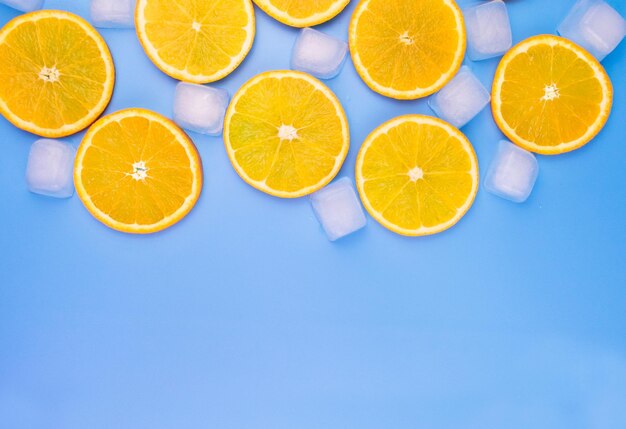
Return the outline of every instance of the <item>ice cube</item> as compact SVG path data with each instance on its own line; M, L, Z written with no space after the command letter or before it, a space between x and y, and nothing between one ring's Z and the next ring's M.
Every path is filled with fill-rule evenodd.
M330 79L338 75L344 63L348 49L347 43L343 41L316 30L309 28L304 28L301 31L294 45L292 53L291 65L292 69L306 72L321 79Z
M227 91L223 89L202 85L180 82L176 88L174 106L174 121L179 125L184 128L198 133L216 136L222 134L225 113L229 102L229 96Z
M586 49L600 61L613 51L626 35L626 21L618 12L603 0L579 0L556 30L560 35L569 39Z
M496 195L514 202L520 203L525 201L529 196L532 190L538 175L538 164L535 156L531 153L507 141L501 141L495 157L492 161L487 173L484 184L486 190Z
M94 26L102 28L134 28L134 15L136 0L91 0L91 19Z
M317 218L325 231L329 240L333 241L352 233L362 228L366 225L366 219L358 197L353 186L351 179L344 177L323 188L311 195L310 201Z
M45 139L41 139L34 142L30 149L26 171L26 180L28 188L31 192L43 195L59 198L67 198L72 196L74 192L73 175L73 167L75 154L75 150L71 145L57 140Z
M42 8L44 0L0 0L0 4L4 4L10 7L23 12L31 12Z
M512 45L512 33L506 5L502 0L493 0L464 10L464 15L467 33L468 50L468 54L471 60L478 61L503 55Z
M476 116L479 112L483 110L490 100L490 94L470 69L466 66L462 66L457 75L443 88L438 92L429 98L428 103L430 107L439 117L457 127L461 128Z

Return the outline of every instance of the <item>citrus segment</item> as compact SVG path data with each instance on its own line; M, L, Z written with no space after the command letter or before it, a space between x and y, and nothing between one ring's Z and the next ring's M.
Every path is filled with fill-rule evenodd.
M399 0L395 1L383 0L361 0L355 11L350 25L349 36L350 49L355 66L360 76L371 89L385 96L400 99L414 99L427 96L442 88L459 70L464 56L466 43L464 21L460 10L453 0Z
M137 34L146 53L153 63L165 73L176 79L196 83L207 83L222 79L236 69L251 49L255 34L255 23L253 6L250 0L223 0L207 1L185 0L138 0L135 17Z
M101 118L87 132L78 150L75 163L74 179L78 195L92 215L111 228L129 233L152 233L170 226L182 219L195 205L202 187L202 167L195 146L182 130L169 120L156 113L141 109L126 109Z
M356 165L356 181L360 196L368 212L385 227L397 233L410 236L419 236L437 233L449 228L458 222L472 205L478 186L478 166L475 153L469 141L460 131L442 120L422 115L408 115L396 118L380 126L367 137L358 154Z
M261 74L248 81L235 95L226 113L224 132L225 145L230 159L238 174L250 185L269 194L281 197L294 198L314 192L330 182L340 169L349 149L349 130L344 111L335 95L318 80L304 73L291 71L274 71Z
M4 26L0 32L0 113L16 126L24 130L46 137L63 137L77 132L89 126L105 109L111 98L115 77L114 65L108 48L99 33L82 18L67 12L51 10L44 10L19 16Z
M608 118L612 104L612 88L610 80L600 63L587 52L570 41L556 36L540 35L528 39L513 47L503 58L496 72L493 85L492 104L493 116L501 130L514 142L527 150L543 154L557 154L573 150L586 144L602 129Z
M312 0L304 1L282 0L253 0L258 6L269 15L282 23L295 27L308 27L320 24L333 18L341 12L346 7L350 0Z

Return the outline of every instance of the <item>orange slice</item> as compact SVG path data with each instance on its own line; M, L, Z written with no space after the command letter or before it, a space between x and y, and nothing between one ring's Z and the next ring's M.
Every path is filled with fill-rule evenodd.
M251 0L220 0L208 1L186 0L138 0L135 15L137 35L146 53L153 63L165 73L176 79L194 83L206 83L216 81L225 77L237 68L247 55L253 44L255 33L254 9Z
M105 109L111 99L115 77L114 65L107 45L97 31L83 19L71 13L53 10L45 10L21 15L7 23L0 31L0 113L18 128L44 137L61 137L73 134L89 126Z
M465 30L462 14L454 0L361 0L353 15L349 31L349 40L351 53L357 72L371 89L383 95L398 99L414 99L427 96L437 91L453 78L461 66L465 52L466 43Z
M308 74L292 71L273 71L260 74L249 81L234 95L226 114L224 132L224 141L231 163L242 179L255 188L278 197L293 198L312 193L330 182L340 169L347 154L349 146L349 134L348 123L343 109L335 95L322 83Z
M390 230L402 235L417 236L439 233L455 225L472 206L478 187L479 179L477 159L472 145L458 129L440 119L419 115L408 115L395 118L374 130L364 142L357 157L356 168L356 180L359 193L366 209L377 221Z
M513 47L502 59L495 75L492 92L492 109L494 118L503 133L522 148L541 154L559 154L576 149L586 144L602 129L608 118L611 110L613 94L610 80L600 63L586 51L566 39L550 35L540 35L528 39Z
M269 15L280 22L287 25L300 28L314 26L330 20L336 16L346 7L350 0L308 0L304 1L282 0L253 0L258 6Z
M126 109L101 118L87 132L78 150L75 162L74 179L78 195L90 213L104 224L119 231L145 234L162 230L181 220L194 206L200 194L202 186L202 166L195 146L185 133L172 122L158 114L144 109Z

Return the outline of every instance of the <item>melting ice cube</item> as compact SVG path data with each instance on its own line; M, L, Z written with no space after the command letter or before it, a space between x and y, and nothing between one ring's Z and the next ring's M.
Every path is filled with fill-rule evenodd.
M490 98L490 94L478 79L467 66L463 66L455 77L443 88L438 92L429 98L428 104L433 111L441 118L459 128L464 126L489 104Z
M174 119L177 124L184 128L198 133L210 135L220 135L222 132L225 113L229 102L229 96L227 91L223 89L202 85L186 83L181 82L177 85L176 89L174 105Z
M345 177L334 182L311 195L310 200L314 211L318 219L327 235L329 240L333 241L352 233L362 228L366 225L366 219L358 197L354 189L352 182L349 178Z
M579 0L559 26L557 30L560 35L569 39L585 48L600 61L616 48L626 35L626 20L613 8L603 0Z
M67 198L72 196L74 192L73 175L73 167L75 154L75 150L71 145L57 140L45 139L41 139L32 144L30 151L26 171L26 180L29 190L34 193L59 198Z
M4 4L10 7L23 12L31 12L42 8L44 0L0 0L0 4Z
M531 153L507 141L501 141L499 145L497 153L490 166L487 173L484 184L486 190L496 195L514 202L520 203L525 201L529 196L532 190L538 175L538 164L535 156Z
M91 0L91 19L94 26L102 28L134 28L134 15L136 0Z
M478 61L503 55L512 45L512 33L506 5L502 0L493 0L464 10L464 15L467 32L468 54L471 60Z
M322 79L329 79L338 75L345 60L348 49L348 45L343 41L316 30L309 28L304 28L300 33L293 47L291 65L292 69L306 72Z

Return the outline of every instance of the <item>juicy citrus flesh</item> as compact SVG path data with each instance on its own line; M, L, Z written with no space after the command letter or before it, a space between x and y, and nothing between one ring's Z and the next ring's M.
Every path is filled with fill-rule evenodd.
M260 74L246 83L233 98L226 114L224 130L224 141L231 162L239 175L252 186L271 195L288 198L298 197L314 192L330 182L340 169L349 149L349 132L347 120L342 107L335 95L322 83L308 74L292 71L274 71Z
M111 98L115 77L114 65L107 45L95 29L80 17L64 11L45 10L22 15L7 23L0 32L0 113L17 127L38 135L48 137L63 137L77 132L89 126L105 109Z
M399 234L410 236L430 235L446 230L458 222L471 207L478 189L478 164L472 145L460 131L449 124L436 118L419 115L408 115L396 118L382 125L371 133L361 147L356 164L356 179L358 190L365 207L372 216L385 227Z
M302 28L317 25L327 21L335 17L346 7L350 0L312 0L304 1L282 0L254 0L255 3L264 11L275 19L287 25Z
M182 130L169 120L156 113L142 109L126 109L101 118L89 129L78 150L75 163L74 179L78 195L92 215L109 227L120 231L132 233L152 233L168 227L182 219L195 205L202 187L202 167L195 146Z
M135 17L138 37L147 55L158 68L175 79L195 83L209 83L223 78L235 70L247 55L253 44L255 33L255 25L254 12L251 0L222 0L208 1L186 0L138 0Z
M461 11L453 0L395 0L361 0L355 11L350 25L349 36L351 54L358 73L371 89L385 96L400 99L414 99L427 96L441 89L458 71L461 66L465 52L466 43L464 22Z
M591 140L604 126L610 113L612 102L612 88L610 80L600 63L582 48L567 40L556 36L540 35L528 39L513 47L503 58L496 72L493 85L492 108L494 118L501 129L513 142L528 150L542 154L558 154L579 148Z

